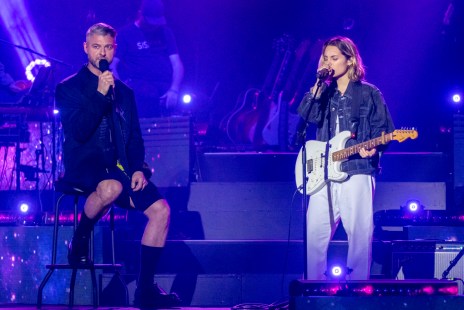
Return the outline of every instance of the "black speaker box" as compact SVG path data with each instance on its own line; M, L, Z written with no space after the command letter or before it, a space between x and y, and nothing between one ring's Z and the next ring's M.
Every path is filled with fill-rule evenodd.
M464 259L457 259L458 254L464 249L464 243L456 242L434 241L428 241L396 241L392 242L392 269L391 273L392 277L400 280L407 279L441 279L445 270L450 266L450 262L456 259L456 265L450 269L447 278L464 278ZM462 294L463 290L462 282L459 282L459 293Z

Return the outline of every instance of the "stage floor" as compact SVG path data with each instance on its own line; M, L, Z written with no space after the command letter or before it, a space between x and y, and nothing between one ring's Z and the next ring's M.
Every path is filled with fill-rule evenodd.
M67 310L71 309L80 310L86 310L95 309L91 306L75 306L72 308L70 308L66 305L45 305L40 309L45 310ZM5 309L26 310L35 310L37 309L35 305L24 305L8 304L0 305L0 309ZM218 310L231 309L226 307L225 308L209 307L178 307L170 309L185 310L199 310L203 309L214 310ZM134 310L139 309L134 307L110 307L107 306L103 307L98 307L97 309L104 310ZM246 308L249 309L251 308Z

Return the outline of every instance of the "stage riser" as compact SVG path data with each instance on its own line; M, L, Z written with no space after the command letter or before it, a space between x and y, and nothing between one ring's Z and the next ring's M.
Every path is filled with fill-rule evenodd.
M464 241L464 227L460 226L406 226L404 229L406 233L408 240L445 240L460 241Z
M297 278L301 278L301 274L222 274L164 274L155 276L155 281L167 291L174 291L181 297L184 306L201 307L231 307L238 304L245 303L262 303L269 304L279 299L285 299L288 295L288 287L290 282ZM131 279L126 282L130 298L128 303L133 304L133 297L136 287L135 276L131 275L124 277ZM103 289L111 279L111 275L103 275L102 281Z
M293 183L191 183L191 193L188 207L189 211L197 211L201 217L206 240L274 240L303 239L303 227L300 195L298 193L292 205L292 196L295 190Z
M211 182L200 182L191 184L190 198L188 204L188 210L198 212L201 217L205 239L212 240L233 240L240 239L245 240L253 239L262 240L277 239L281 240L303 238L303 213L301 203L302 196L298 193L294 197L295 187L294 182L239 182L235 183ZM427 209L446 209L446 192L445 183L377 182L376 195L374 203L374 211L389 209L398 209L411 199L419 199Z
M303 277L303 241L292 241L288 244L284 241L204 241L168 241L159 265L157 276L164 281L173 281L162 286L169 290L172 284L174 290L192 298L196 305L220 306L225 304L234 305L236 300L244 302L272 302L287 295L288 281ZM15 303L36 304L37 289L46 273L45 265L51 263L52 226L17 227L0 227L0 232L4 237L1 242L4 259L0 261L2 273L0 276L2 287L7 287L8 291L16 294ZM56 270L45 289L43 295L45 304L66 304L68 300L70 277L70 271ZM140 242L122 243L116 239L117 261L124 265L123 273L135 275L129 281L135 281L139 266ZM91 284L87 270L78 274L75 295L76 304L91 304ZM96 250L97 263L105 253L105 262L110 262L106 257L109 240L106 227L97 227L96 234L97 245ZM329 262L342 262L346 260L346 241L332 242L329 251ZM72 227L67 226L60 229L58 263L66 263L66 243L72 237ZM10 293L0 295L0 303L12 302ZM380 244L376 243L374 247L374 257L381 257L379 250ZM11 266L11 257L15 257L15 267ZM220 288L230 287L230 293ZM207 292L217 292L209 296ZM133 301L133 295L129 295L129 299Z
M163 287L177 291L191 298L195 305L221 306L227 303L235 304L236 300L244 302L262 302L269 303L286 296L286 288L289 280L301 277L303 272L303 241L275 241L187 240L185 241L168 241L160 262L157 275L161 281L169 281ZM0 227L0 232L4 237L1 242L4 259L0 261L2 273L1 277L2 287L7 287L9 292L16 292L15 303L36 304L37 288L46 272L45 265L50 263L52 232L52 226L20 227ZM389 262L393 263L392 270L395 277L401 267L406 279L440 277L450 261L457 255L457 251L442 251L430 252L411 249L395 250L392 257L389 252L389 243L374 242L372 276L377 276L390 269ZM70 272L57 270L44 290L44 302L48 304L67 303ZM124 264L124 272L134 275L131 281L135 281L139 262L140 245L138 241L120 243L117 239L117 261ZM76 289L76 303L90 304L90 281L87 271L79 274ZM333 241L329 249L329 265L336 263L343 265L346 260L347 241ZM72 237L72 227L62 227L59 243L58 262L63 264L66 260L66 242ZM102 244L108 244L107 227L98 227L96 237L99 243L96 248L97 262L102 256ZM464 278L464 261L460 261L450 273L449 277ZM11 302L12 296L8 293L1 295L0 302ZM218 287L230 287L230 294L220 289ZM217 293L206 296L209 291ZM284 284L281 283L284 274Z
M235 153L206 153L199 155L198 162L198 166L200 181L205 182L285 182L294 181L294 172L297 155L296 153L241 153L237 152ZM446 182L448 178L447 157L442 153L387 153L383 154L381 159L382 173L379 177L379 180L387 182Z
M303 245L302 241L292 241L288 244L284 241L221 241L168 241L158 268L158 274L176 274L199 275L222 274L253 275L257 277L265 277L271 274L303 274L303 262L304 258ZM374 242L373 251L372 277L383 278L390 276L390 256L388 243ZM328 266L334 265L345 266L348 247L346 241L332 241L329 247L328 256ZM137 266L139 257L137 255L138 243L133 242L124 245L124 252L130 254L123 257L124 253L120 253L117 257L123 259L127 272L137 272L134 268L127 268L131 266ZM277 286L281 285L279 281L271 285Z
M45 265L51 263L51 255L53 227L49 226L28 227L23 226L15 227L0 227L0 234L2 238L0 242L1 254L3 258L0 262L1 269L0 280L0 303L14 303L35 304L37 300L37 293L38 287L47 272ZM45 287L43 293L43 304L68 304L69 288L71 274L71 270L56 270ZM89 270L80 270L76 279L75 304L92 304L91 281ZM66 263L67 251L67 244L71 240L73 231L71 226L60 227L59 233L57 263ZM95 261L102 262L102 240L107 237L104 227L97 227L95 231Z

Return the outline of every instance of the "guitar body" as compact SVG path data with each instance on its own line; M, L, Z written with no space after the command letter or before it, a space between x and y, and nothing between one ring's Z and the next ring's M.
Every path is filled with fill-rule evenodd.
M307 185L306 190L308 195L312 195L318 191L329 181L341 182L347 178L347 173L341 171L341 163L344 161L332 161L332 153L344 149L346 143L351 136L350 131L343 131L332 138L329 142L329 153L326 157L326 142L312 140L305 142L306 152L306 169ZM297 156L297 160L295 166L295 177L297 189L302 193L303 191L303 170L302 166L303 158L302 148ZM328 160L327 169L327 179L324 170L326 158Z

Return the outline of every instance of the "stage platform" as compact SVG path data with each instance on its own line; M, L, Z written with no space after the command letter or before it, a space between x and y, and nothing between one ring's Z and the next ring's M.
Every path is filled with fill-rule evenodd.
M303 276L303 213L300 194L296 193L293 172L296 153L207 153L197 158L197 181L178 183L174 186L160 188L172 207L171 226L167 244L159 265L156 280L165 290L178 292L184 300L183 309L229 309L237 305L257 303L264 306L289 298L289 283ZM0 308L35 309L37 288L45 273L44 266L50 262L52 227L49 222L45 225L23 225L16 223L0 227L3 238L0 244L8 253L0 263L4 271L0 282L6 289L0 292ZM411 196L421 200L428 210L442 210L446 208L446 181L435 170L443 158L441 154L385 154L385 166L404 172L409 165L409 172L396 176L384 174L378 181L375 210L399 209ZM372 278L393 279L399 275L406 279L419 276L423 279L429 279L441 274L458 252L464 241L451 239L450 236L462 236L458 229L445 230L434 227L447 242L454 240L453 248L444 250L434 244L425 251L417 251L418 242L404 238L408 248L393 246L392 240L375 240L373 250ZM122 273L131 301L135 288L135 281L138 270L140 238L146 219L138 212L129 212L123 221L116 221L116 260L124 266ZM66 304L69 293L69 273L63 272L54 276L44 292L44 309L65 309L50 304ZM348 242L342 237L332 242L329 251L329 263L345 262ZM91 305L87 273L77 278L80 283L76 295L76 304ZM103 245L108 244L107 227L101 223L97 230L97 241L101 243L97 256L106 262L108 250ZM72 235L72 227L64 226L59 242L59 261L66 258L66 245ZM11 212L14 200L25 192L2 192L0 198ZM424 229L409 227L401 236L425 236ZM452 270L450 277L464 278L464 260ZM113 274L99 274L100 289L105 290L112 278ZM51 211L53 204L47 203L42 205L45 211ZM49 195L49 200L53 200L53 192L44 192ZM23 260L12 265L10 259ZM79 309L91 309L87 306Z
M27 310L37 310L36 306L8 304L3 304L5 305L0 304L0 309L4 309ZM229 308L205 307L177 307L172 309L183 310L199 310L203 309L214 310L218 310L231 309ZM117 307L111 306L113 307L99 307L96 309L105 310L134 310L139 308L129 307ZM41 308L43 310L69 310L70 308L67 306L52 306L46 305ZM88 306L75 306L71 309L78 310L90 310L95 308Z

